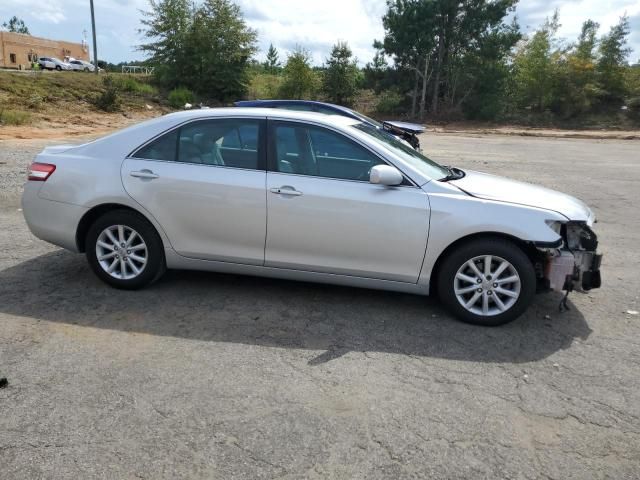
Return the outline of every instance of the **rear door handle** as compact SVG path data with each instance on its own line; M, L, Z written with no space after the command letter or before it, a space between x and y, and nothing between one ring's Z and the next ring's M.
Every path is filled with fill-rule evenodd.
M285 195L292 196L299 196L303 195L303 193L299 191L295 190L295 188L288 186L281 186L283 187L275 188L271 188L270 191L275 194Z
M141 171L133 171L129 173L132 177L144 179L155 179L160 177L149 170L143 170Z

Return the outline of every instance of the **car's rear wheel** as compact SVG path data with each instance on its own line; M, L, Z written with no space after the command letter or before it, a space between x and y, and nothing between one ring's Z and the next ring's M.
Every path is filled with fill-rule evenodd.
M98 277L107 283L117 288L128 289L138 289L148 285L160 277L165 269L165 262L162 242L154 227L142 216L134 212L126 210L116 210L107 213L97 219L89 229L86 238L86 256L91 267Z
M442 263L437 279L438 291L440 298L458 318L468 323L491 326L501 325L516 319L525 311L532 301L535 294L536 277L532 263L522 250L514 243L502 238L494 237L486 237L467 242L449 254Z

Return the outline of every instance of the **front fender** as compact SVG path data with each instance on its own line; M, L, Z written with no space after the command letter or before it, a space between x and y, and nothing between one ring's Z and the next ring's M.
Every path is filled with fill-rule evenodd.
M428 286L435 263L445 250L456 241L467 236L484 233L503 234L528 242L545 245L555 244L562 238L545 222L550 220L564 222L568 219L554 211L519 205L480 199L463 194L451 193L430 193L431 217L427 250L420 276L419 283Z

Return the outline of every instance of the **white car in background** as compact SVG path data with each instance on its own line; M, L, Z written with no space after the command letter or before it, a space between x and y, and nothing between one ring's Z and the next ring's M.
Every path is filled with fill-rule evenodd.
M72 70L74 71L95 72L95 66L89 62L83 60L71 59L68 62Z
M519 317L531 303L537 290L586 291L600 286L600 265L593 213L583 202L564 194L533 185L468 170L442 166L369 124L347 117L277 109L237 108L187 111L156 118L83 145L47 147L32 163L21 203L28 226L37 237L75 252L85 252L91 269L105 282L117 288L136 289L152 283L168 268L206 270L392 290L427 295L433 290L459 319L475 324L499 325Z
M55 57L41 57L37 59L41 69L65 71L71 70L72 68L70 64L59 59Z

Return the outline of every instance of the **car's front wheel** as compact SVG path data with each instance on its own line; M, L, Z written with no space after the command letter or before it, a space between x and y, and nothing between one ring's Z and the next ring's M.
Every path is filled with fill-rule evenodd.
M134 212L126 210L116 210L107 213L97 219L89 229L86 238L86 256L91 267L98 277L107 283L117 288L128 289L139 289L158 279L165 270L165 261L162 241L155 229L145 218Z
M518 246L507 239L496 237L487 237L470 241L462 245L449 254L444 260L439 271L437 282L439 295L441 299L458 318L468 323L480 325L495 326L507 323L519 317L531 303L535 294L536 278L532 262Z

